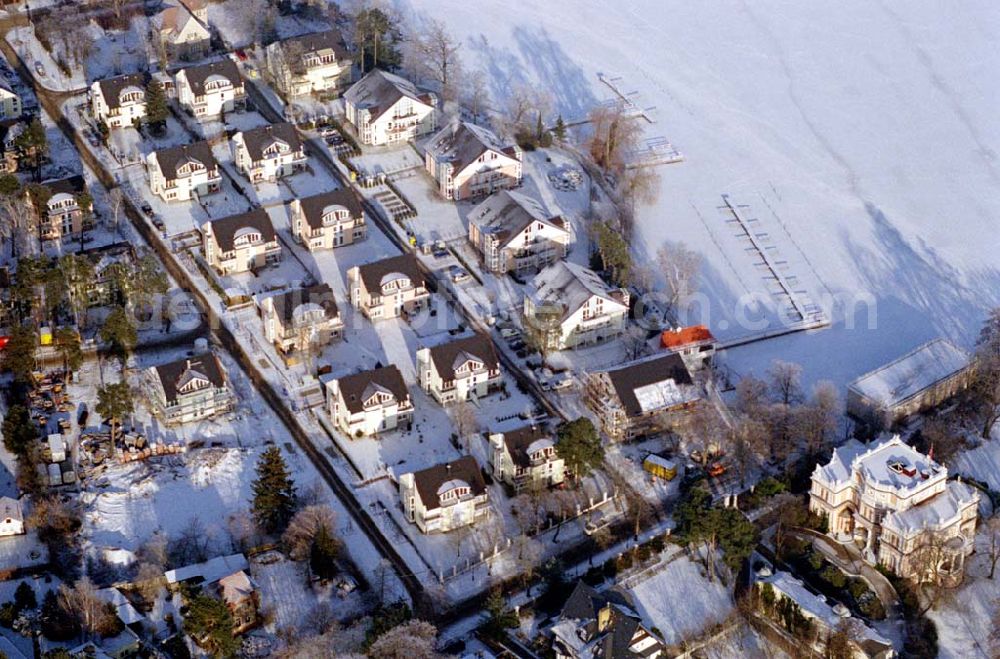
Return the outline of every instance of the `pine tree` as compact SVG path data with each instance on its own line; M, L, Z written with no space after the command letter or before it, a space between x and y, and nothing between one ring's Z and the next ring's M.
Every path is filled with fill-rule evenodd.
M105 385L98 389L98 402L95 409L99 414L110 420L111 428L111 443L113 453L115 448L116 432L121 423L122 419L134 411L134 403L131 390L126 382L119 382Z
M587 476L592 469L603 462L604 454L599 434L590 419L582 417L572 421L563 423L558 427L557 436L556 451L559 456L564 459L566 467L577 477Z
M110 345L111 353L123 363L127 360L128 355L137 343L138 339L135 327L124 308L116 308L109 314L100 330L100 338Z
M260 527L268 533L279 534L286 528L295 511L296 505L296 489L285 461L277 447L270 447L262 455L256 468L257 478L252 485L254 515Z
M169 114L169 109L165 92L162 84L158 80L152 79L146 88L146 120L153 133L159 135L163 134Z
M13 330L3 352L3 356L0 365L3 371L8 371L12 373L16 382L25 383L29 381L35 366L35 353L37 345L37 337L33 328L26 326L17 326Z
M13 405L8 410L4 418L2 426L3 442L6 449L19 457L27 454L31 445L38 438L38 432L34 422L30 417L28 409L21 405Z
M224 601L200 593L189 601L184 617L184 629L205 650L215 657L233 657L239 648L240 643L233 634L234 622L231 614Z
M339 553L340 545L338 541L325 526L320 526L313 540L310 553L310 567L313 573L322 579L329 579L336 575L337 569L335 562Z
M558 116L553 132L553 133L558 142L564 142L566 135L566 126L564 121L561 115Z
M38 604L34 590L27 581L22 581L15 591L14 598L14 602L19 611L32 610L36 608Z
M13 143L19 155L19 159L33 171L35 182L40 180L41 165L48 156L48 144L45 129L39 118L35 117L21 133L15 138Z

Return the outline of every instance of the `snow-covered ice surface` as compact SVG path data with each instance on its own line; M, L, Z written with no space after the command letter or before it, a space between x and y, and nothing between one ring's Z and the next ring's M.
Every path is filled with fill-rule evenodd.
M725 586L717 581L711 582L704 575L702 566L693 562L685 555L670 562L662 569L631 587L638 611L643 618L662 632L665 642L674 644L697 637L700 631L725 619L733 607L730 595Z
M939 334L968 346L988 306L998 302L997 218L1000 213L1000 166L995 162L1000 123L995 120L998 16L994 3L984 0L947 5L931 0L850 0L820 6L791 0L691 2L642 0L616 5L590 0L563 0L533 5L489 0L472 4L456 0L407 0L409 9L438 17L464 40L463 56L468 66L483 67L499 100L520 82L550 90L564 119L578 119L613 93L597 79L598 72L622 76L623 91L638 91L640 107L655 106L656 124L646 126L647 137L665 136L686 154L685 162L663 167L659 203L641 210L636 248L651 257L665 240L681 240L704 255L703 290L710 300L707 322L722 339L745 334L734 306L741 296L766 291L759 272L718 211L723 194L751 209L801 285L814 300L831 293L846 304L832 308L833 329L766 342L764 350L745 348L728 355L737 372L765 369L774 353L804 364L806 380L831 379L840 384ZM846 321L855 309L855 330ZM760 299L773 308L773 295Z

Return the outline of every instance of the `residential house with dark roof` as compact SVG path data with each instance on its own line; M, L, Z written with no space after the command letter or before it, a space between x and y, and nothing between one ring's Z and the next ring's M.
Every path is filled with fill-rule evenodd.
M94 228L92 208L81 202L87 194L85 182L82 176L77 175L62 179L45 181L41 184L48 194L43 207L37 210L40 217L40 239L57 241L65 237L78 237L83 233ZM33 197L29 191L28 198L32 203L41 202L43 198Z
M25 124L18 120L14 119L0 120L0 144L2 144L2 154L0 154L0 173L15 173L18 169L18 157L19 151L15 143L16 138L25 129Z
M429 306L430 293L427 287L425 278L414 255L409 253L350 268L348 272L348 285L352 305L363 312L372 321L412 315Z
M247 177L250 182L255 184L263 181L274 182L279 178L290 175L305 168L307 161L304 150L304 146L294 125L290 123L282 123L270 124L235 133L231 141L234 162L238 171Z
M494 478L498 481L506 483L518 491L526 489L556 485L563 482L565 477L564 461L555 450L556 438L553 432L542 426L530 425L508 431L489 434L490 450L490 470Z
M477 333L472 336L455 340L436 346L417 350L416 357L418 378L421 388L443 405L459 401L482 398L502 389L503 379L494 345L488 336Z
M553 652L558 659L656 659L665 656L666 649L662 641L647 628L634 606L624 594L614 589L600 592L580 580L565 603L556 623L550 629Z
M161 149L150 153L146 158L146 169L151 191L165 201L186 201L211 194L221 189L222 175L218 164L207 140L193 143Z
M109 128L128 127L142 120L146 115L146 87L149 81L149 75L145 73L135 73L96 81L91 85L90 92L91 110L96 121L105 123Z
M341 338L344 324L338 310L333 291L328 284L324 283L307 287L295 288L264 298L259 304L265 338L276 346L283 353L288 353L318 349L336 339Z
M380 145L404 143L419 136L432 132L436 126L436 98L433 94L420 92L413 83L399 76L377 69L373 69L344 93L346 119L354 128L361 142L365 144Z
M152 18L152 22L157 43L163 55L169 60L196 60L207 56L211 50L211 34L206 25L190 11L183 1L179 3L167 5L165 9Z
M627 290L607 285L596 272L575 263L559 261L538 273L528 285L523 304L524 323L538 344L546 350L565 350L593 344L619 336L627 328L630 296Z
M590 373L586 380L585 401L600 420L605 433L614 440L631 439L662 430L671 417L688 410L702 398L680 354L667 354L633 361L612 369Z
M401 373L395 364L345 376L324 379L328 411L336 426L351 437L371 436L400 427L409 427L413 414L413 402Z
M311 251L332 248L351 244L367 238L367 225L362 207L354 191L349 188L343 188L303 198L296 198L290 203L292 236Z
M225 373L217 357L211 354L201 354L147 368L148 395L153 404L153 412L168 425L184 423L211 417L230 410L233 404L233 396L228 387Z
M500 190L520 186L522 178L522 151L515 143L505 144L491 130L471 123L457 121L449 124L432 137L425 146L425 168L435 181L440 195L446 199L461 200L485 196Z
M454 461L436 465L423 470L402 474L399 478L400 494L406 518L417 526L425 534L438 532L445 533L464 526L470 526L487 515L489 511L488 491L478 464L473 457L466 455Z
M545 210L541 203L521 193L505 190L493 194L473 209L469 215L469 241L481 255L487 270L500 273L538 270L564 257L571 240L570 224L560 216L555 216Z
M353 60L338 30L328 30L289 38L270 44L265 50L267 66L279 90L287 96L296 97L317 93L335 93L341 91L350 82Z
M256 208L248 212L206 222L202 228L204 255L207 263L225 276L255 270L278 263L281 258L281 246L270 218L262 208Z
M187 112L198 119L209 118L214 119L224 112L231 112L244 105L246 97L244 82L235 62L228 57L221 60L185 68L175 74L175 91L178 102Z

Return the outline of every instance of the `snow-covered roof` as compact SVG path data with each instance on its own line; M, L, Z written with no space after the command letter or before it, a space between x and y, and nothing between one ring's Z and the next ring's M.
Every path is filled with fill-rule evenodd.
M970 505L977 505L979 500L979 491L965 483L953 481L947 483L945 491L920 504L903 511L890 513L883 519L883 526L905 536L926 529L933 530L950 526L961 512Z
M406 97L417 103L433 107L433 99L426 94L421 94L413 83L406 79L379 69L373 69L344 93L344 98L346 102L358 108L368 109L374 121L391 109L401 98Z
M891 409L937 383L950 377L966 368L970 361L968 353L943 338L938 338L922 345L903 356L881 367L862 376L849 385L849 388L878 406Z
M210 584L216 582L225 577L241 570L249 570L249 565L243 553L213 558L205 562L167 571L164 575L169 585L195 579L200 583Z
M138 612L121 592L116 588L105 588L97 591L96 595L106 602L110 603L115 607L117 615L124 624L130 625L144 620L144 616Z
M483 234L495 236L501 246L506 246L519 235L530 225L536 222L544 224L554 229L568 233L567 224L561 216L552 216L539 201L518 192L504 190L491 195L472 210L468 217L469 222L476 225Z
M518 153L515 146L504 144L490 129L467 122L456 121L447 125L431 138L425 148L437 162L450 162L454 167L454 174L460 173L485 153L491 150L516 158Z
M835 612L829 604L807 589L803 583L787 572L779 571L769 577L760 579L760 581L769 583L773 589L797 603L805 615L819 620L829 628L834 629L839 625L843 618ZM871 628L858 621L860 630L865 640L869 640L881 645L890 646L890 641Z
M597 296L609 302L612 307L604 307L608 314L616 307L621 310L627 309L626 292L609 286L593 271L578 264L562 261L558 261L537 274L531 282L527 292L536 306L558 306L562 308L564 319L576 312L592 297Z
M947 478L947 469L905 443L897 434L865 445L853 439L834 451L830 463L817 467L813 475L830 485L845 485L851 482L854 473L858 472L866 484L889 488L902 492L923 489Z

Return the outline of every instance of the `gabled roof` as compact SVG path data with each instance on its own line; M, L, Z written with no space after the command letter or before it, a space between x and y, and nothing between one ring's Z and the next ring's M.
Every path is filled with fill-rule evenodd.
M456 340L430 348L429 353L438 374L443 381L449 381L455 378L455 369L470 359L481 361L491 371L499 369L499 363L492 340L482 334L477 333L472 336Z
M371 397L379 389L384 390L394 396L397 401L405 401L409 399L409 392L398 368L394 365L382 367L345 376L336 379L342 397L346 406L351 413L357 413L364 410L364 401Z
M410 253L401 255L361 265L358 269L360 277L369 293L380 294L382 283L387 276L398 274L408 277L415 286L425 286L426 282L423 274L419 267L416 257Z
M712 342L716 341L709 329L703 325L697 325L686 327L663 331L661 335L661 347L674 350L680 349L684 347L704 342Z
M881 406L889 409L902 403L937 383L955 375L968 367L970 363L970 357L966 352L943 338L938 338L920 346L910 352L883 366L864 375L848 385L849 389L866 398L874 405Z
M420 93L414 84L406 79L379 69L373 69L344 93L345 101L360 109L369 109L373 122L393 107L401 98L408 97L414 101L425 105L432 106L432 98L427 94Z
M427 510L434 510L440 507L440 496L451 489L451 485L460 482L468 485L473 496L479 496L486 492L486 486L478 464L472 456L466 455L454 461L435 465L429 468L413 473L415 486L422 503Z
M86 191L86 187L85 182L82 176L77 175L61 179L44 181L42 184L50 191L53 196L57 194L67 194L75 196L82 194Z
M591 646L592 656L604 659L625 659L629 657L638 656L631 651L632 642L642 625L641 619L628 599L616 590L597 591L580 580L564 605L559 618L564 621L577 621L577 628L583 628L587 636L585 643ZM606 607L610 607L610 616L609 627L598 633L597 624L598 612ZM651 646L650 650L663 649L657 638L657 645Z
M347 49L344 39L338 30L333 29L324 31L286 38L280 42L281 47L286 50L290 46L297 47L302 55L328 50L333 51L337 60L349 60L351 56Z
M161 149L154 152L156 160L162 174L167 181L175 180L177 176L177 170L188 161L194 161L200 163L209 171L218 170L218 164L207 141L199 141L194 143Z
M468 122L452 122L441 130L428 142L426 149L438 161L451 163L456 174L462 171L484 154L490 151L495 151L516 159L520 151L513 146L505 145L491 130Z
M123 90L129 87L137 87L144 92L149 79L148 73L134 73L101 80L97 83L101 91L105 104L110 108L116 108L120 106L120 95Z
M167 583L172 584L186 582L191 582L197 584L212 584L229 575L241 570L249 570L249 565L245 556L242 553L217 557L204 562L170 570L164 573Z
M205 378L214 388L221 388L225 386L225 376L218 358L213 354L182 358L172 362L158 365L154 367L164 392L164 396L167 403L172 403L177 400L179 389L193 378Z
M204 94L204 87L207 80L213 76L221 76L229 80L234 87L241 87L243 82L237 66L230 58L184 68L182 72L195 96L200 96Z
M889 512L882 521L883 528L892 529L905 536L925 530L940 530L943 525L952 523L966 506L977 504L980 497L979 492L968 484L957 481L946 482L945 490L931 498L905 510Z
M697 400L698 396L693 389L691 376L679 354L673 353L631 362L620 367L606 372L627 415L631 417L672 407Z
M549 444L554 445L553 434L543 427L530 425L503 433L503 438L507 451L515 465L529 468L531 461L530 455L533 450L544 447L546 440Z
M222 578L218 582L218 586L221 597L225 602L234 605L238 605L243 601L252 596L255 590L252 581L245 571L240 570Z
M360 218L363 214L362 207L354 191L348 188L343 188L300 199L301 209L307 223L313 229L323 228L323 215L326 208L334 206L342 206L348 210L352 218Z
M0 520L9 518L15 520L23 522L23 511L19 501L10 497L4 496L0 498Z
M221 251L226 252L233 250L236 234L243 229L254 229L259 231L264 241L269 242L276 240L276 234L271 220L267 213L261 208L256 208L248 212L210 221L205 225L206 229L211 231Z
M556 306L563 309L563 320L580 309L592 296L597 296L627 309L626 297L628 292L607 285L596 272L575 263L558 261L538 273L532 281L527 292L536 305Z
M169 5L155 17L154 22L158 25L158 29L162 32L170 32L174 35L178 34L186 28L189 22L193 22L201 31L207 34L205 27L198 21L190 10L182 4L180 5Z
M276 313L286 325L293 320L295 311L304 305L317 305L323 308L326 318L334 318L339 314L334 294L330 286L325 283L307 287L292 289L271 298Z
M264 159L264 150L277 142L285 143L293 153L302 149L302 144L297 131L291 123L283 122L259 127L239 132L253 163Z
M502 246L505 246L533 222L539 222L562 231L567 231L565 220L559 216L551 216L539 202L518 192L504 190L493 194L473 209L469 216L469 221L475 224L485 234L496 236Z

